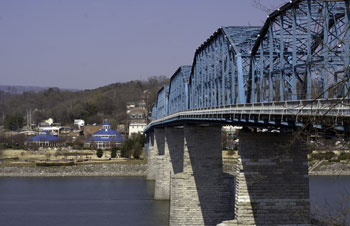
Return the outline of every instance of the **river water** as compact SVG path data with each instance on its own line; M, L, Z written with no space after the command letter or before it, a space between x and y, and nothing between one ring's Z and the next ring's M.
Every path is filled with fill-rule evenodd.
M57 177L53 178L0 178L0 225L3 226L78 226L114 226L118 225L125 226L158 226L168 225L169 206L169 202L165 201L157 201L153 200L154 182L147 181L142 177ZM312 208L314 212L326 211L331 210L335 211L339 204L338 199L345 201L346 194L350 194L350 176L335 177L323 176L315 176L310 178L310 189Z

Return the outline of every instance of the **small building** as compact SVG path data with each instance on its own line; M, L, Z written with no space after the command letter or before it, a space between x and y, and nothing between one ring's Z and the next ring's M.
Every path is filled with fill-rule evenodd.
M82 119L75 119L74 122L74 129L78 129L78 130L82 131L85 125L85 121Z
M147 124L147 110L144 105L141 104L142 102L136 107L132 107L128 106L127 108L128 124L128 133L129 137L133 135L131 134L143 133L143 131Z
M143 134L143 132L147 125L145 122L131 122L129 125L129 137L133 136L132 135L132 134L136 134L139 133Z
M48 132L53 135L55 136L59 136L61 131L62 129L63 131L63 127L59 126L44 126L46 127L41 127L37 128L39 129L39 132Z
M33 137L28 138L27 143L32 144L38 145L39 146L50 147L57 146L57 144L59 140L59 138L55 136L51 135L50 135L49 131L40 131L39 134Z
M92 135L89 139L88 137L85 144L86 147L90 147L93 145L95 145L97 149L98 148L103 149L109 149L113 147L114 146L120 146L124 138L119 132L112 130L110 125L107 121L102 125L102 129L101 129L94 133Z

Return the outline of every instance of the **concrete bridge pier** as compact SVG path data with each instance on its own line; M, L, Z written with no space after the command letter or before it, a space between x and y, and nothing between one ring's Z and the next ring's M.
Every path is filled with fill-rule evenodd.
M152 132L148 134L148 147L147 166L147 174L146 176L147 180L155 180L156 178L156 171L157 173L156 164L156 158L158 150L157 149L154 138L154 132Z
M158 153L157 151L156 162L157 167L156 170L156 176L155 189L154 198L157 200L169 200L170 196L169 194L170 190L170 179L171 167L170 156L165 134L165 129L163 128L156 128L154 129L155 137L155 142L157 147Z
M291 135L279 133L261 133L245 132L241 131L239 134L239 152L238 169L236 181L236 192L235 205L236 225L308 225L310 218L309 187L308 168L306 145L304 139L297 135Z
M224 220L234 219L234 198L232 193L233 189L225 186L224 179L222 159L221 140L221 126L199 126L185 125L183 136L179 131L176 139L180 140L183 137L184 150L183 155L183 172L178 171L172 176L171 185L170 218L170 225L216 225Z

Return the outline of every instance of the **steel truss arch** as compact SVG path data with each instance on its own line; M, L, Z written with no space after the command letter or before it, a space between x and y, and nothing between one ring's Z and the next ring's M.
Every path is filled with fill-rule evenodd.
M251 103L322 98L349 97L349 91L350 36L349 27L349 1L317 0L296 0L286 4L271 14L266 21L252 50L251 59L251 67L249 93L249 99Z

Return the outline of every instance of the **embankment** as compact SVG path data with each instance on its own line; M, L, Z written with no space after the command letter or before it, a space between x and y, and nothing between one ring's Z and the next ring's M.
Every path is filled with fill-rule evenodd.
M49 177L80 176L145 176L147 167L145 163L136 164L122 163L92 163L90 164L78 164L71 166L40 167L33 165L20 165L0 164L0 177Z

